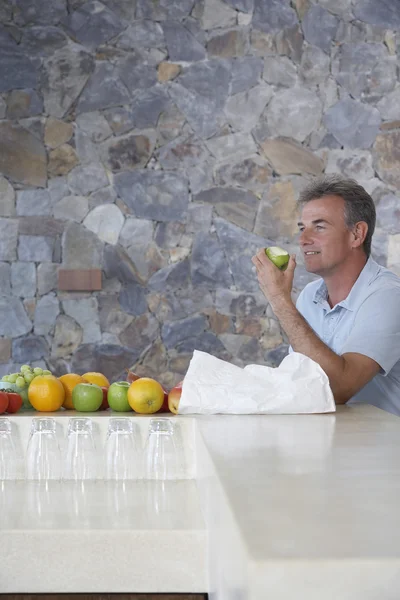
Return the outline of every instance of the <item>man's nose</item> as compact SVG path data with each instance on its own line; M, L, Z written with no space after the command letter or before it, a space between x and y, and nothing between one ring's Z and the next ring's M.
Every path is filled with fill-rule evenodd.
M312 243L312 241L309 232L307 232L304 228L304 230L300 232L299 243L301 246L306 245Z

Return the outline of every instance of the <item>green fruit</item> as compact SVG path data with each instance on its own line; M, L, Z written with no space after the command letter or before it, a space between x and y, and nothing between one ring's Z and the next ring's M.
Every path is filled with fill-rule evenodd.
M19 377L19 373L13 373L8 376L8 382L13 383L15 383L18 377Z
M288 252L279 247L269 247L264 250L267 256L279 269L284 270L286 269L290 257Z
M36 376L32 373L27 371L25 371L23 376L25 381L27 384L31 383L31 382L35 377Z
M16 384L18 388L24 388L26 384L24 377L20 376L16 378L15 384Z
M50 375L52 374L50 370L43 370L43 373L41 374L46 375Z
M128 391L131 383L124 381L120 381L112 384L108 389L107 397L108 403L111 409L118 412L124 412L131 411L132 409L128 401Z
M26 387L22 389L17 388L17 391L20 395L23 401L23 408L27 409L31 409L32 407L32 405L29 400L28 395L28 387Z
M5 382L9 382L9 376L7 375L5 375L3 376L1 381Z
M38 376L44 375L43 374L43 369L39 367L35 367L33 370L33 373Z
M30 371L31 369L29 365L22 365L20 368L20 372L23 373L26 371Z
M82 412L94 412L98 410L103 400L103 392L100 386L90 383L79 383L73 388L72 395L72 402L75 409Z

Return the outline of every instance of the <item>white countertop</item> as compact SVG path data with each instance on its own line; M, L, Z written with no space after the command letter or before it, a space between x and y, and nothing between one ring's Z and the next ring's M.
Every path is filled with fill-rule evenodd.
M0 495L0 593L23 592L209 592L211 600L285 598L315 600L398 600L400 585L400 419L373 407L358 405L339 407L337 414L286 416L252 416L170 417L182 427L187 444L192 445L186 480L170 482L161 490L154 487L154 482L136 481L121 489L106 481L98 481L81 489L64 484L62 495L56 484L43 493L31 482L5 482ZM135 416L142 428L147 425L146 418ZM9 573L20 573L14 579Z
M222 558L210 582L211 598L304 598L308 600L336 600L399 599L400 584L400 419L373 407L357 405L339 407L336 414L304 416L276 416L258 417L246 416L202 417L197 422L204 446L215 471L215 482L202 485L209 488L208 517L221 510L224 502L229 506L230 517L214 539L220 543L218 555ZM235 577L230 576L234 564ZM219 494L224 498L213 501Z

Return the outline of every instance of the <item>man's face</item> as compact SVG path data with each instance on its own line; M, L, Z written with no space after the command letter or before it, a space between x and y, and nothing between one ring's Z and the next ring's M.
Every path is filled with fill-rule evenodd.
M324 276L334 273L338 266L342 265L351 255L352 247L351 243L354 239L352 232L347 227L345 220L345 204L343 198L336 196L325 196L325 197L307 202L303 207L298 225L300 233L299 243L304 259L306 271Z

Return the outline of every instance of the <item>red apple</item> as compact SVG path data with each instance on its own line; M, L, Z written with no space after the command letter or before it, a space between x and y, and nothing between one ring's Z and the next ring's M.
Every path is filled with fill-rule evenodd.
M164 394L164 398L163 403L159 411L157 412L170 412L170 411L168 403L168 392L163 387Z
M126 370L127 372L126 381L128 381L130 383L137 380L141 378L141 377L129 369L130 370Z
M172 413L177 414L178 412L180 399L181 397L183 381L181 381L169 392L168 397L168 405L169 409Z
M102 386L101 388L103 393L103 399L102 403L99 408L100 411L105 410L106 410L109 408L108 397L108 389L106 386Z

